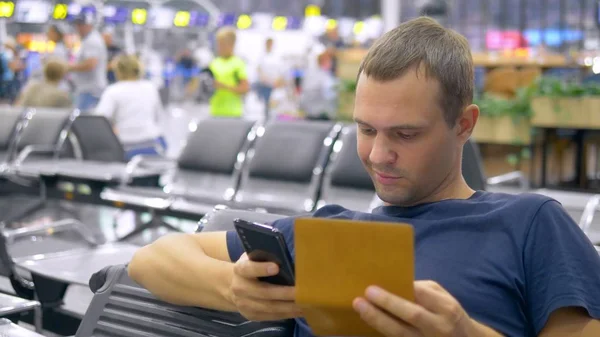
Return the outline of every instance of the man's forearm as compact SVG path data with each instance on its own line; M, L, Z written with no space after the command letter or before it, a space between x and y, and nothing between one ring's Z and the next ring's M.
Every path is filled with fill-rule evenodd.
M224 311L237 311L229 297L229 288L233 274L233 264L208 257L193 239L185 234L165 236L151 245L141 248L135 255L128 268L129 274L134 280L162 300L176 305L195 306Z
M473 331L468 335L471 337L503 337L503 335L495 331L491 328L486 326L481 323L480 323L475 320L471 319L472 323Z

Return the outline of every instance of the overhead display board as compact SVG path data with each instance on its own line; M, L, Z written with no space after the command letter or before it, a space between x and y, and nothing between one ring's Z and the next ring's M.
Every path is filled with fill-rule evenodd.
M15 6L14 2L10 1L0 1L0 18L12 18L14 13Z
M128 21L130 16L130 9L126 7L120 6L108 5L103 6L103 19L105 23L116 24L122 24Z
M50 2L41 0L19 0L16 4L13 19L17 22L24 23L41 24L46 23L50 19L51 7L52 6Z

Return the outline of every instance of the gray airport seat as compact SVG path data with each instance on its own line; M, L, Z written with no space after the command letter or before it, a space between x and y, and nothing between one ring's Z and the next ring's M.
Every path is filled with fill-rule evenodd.
M120 141L114 132L109 120L103 116L93 115L79 115L73 122L69 131L72 135L69 139L72 145L76 157L86 161L124 163L125 161L125 151Z
M210 212L205 215L199 222L198 231L206 232L221 231L231 231L235 229L233 223L236 218L239 218L248 221L266 224L285 217L285 215L269 213L265 213L245 210L233 209L222 206L217 206Z
M327 164L333 143L336 139L342 125L329 122L303 121L274 121L258 133L258 138L254 147L249 152L249 162L243 172L239 190L234 199L233 208L250 209L263 209L271 213L294 214L312 211L316 205L324 168Z
M529 187L529 181L522 172L518 171L511 172L497 176L487 178L483 166L483 161L480 153L478 144L472 140L470 138L467 143L464 145L462 163L462 173L465 180L470 187L475 190L487 190L491 187L498 188L508 183L517 183L516 190L524 193Z
M120 187L116 189L106 190L103 194L103 198L110 201L141 206L146 206L151 202L160 204L178 211L189 212L202 215L211 210L214 205L231 199L238 185L247 150L254 140L256 131L252 128L256 122L240 119L224 119L208 118L197 123L194 131L190 133L187 143L177 161L176 169L166 174L167 181L162 189Z
M37 301L29 300L14 296L2 293L0 293L0 317L4 317L6 316L33 310L39 307L40 303Z
M318 207L321 207L327 204L337 204L352 210L361 211L370 211L375 193L375 189L371 178L365 169L357 153L357 129L355 125L350 125L343 128L340 135L334 145L329 164L326 169L320 196Z
M17 134L17 126L19 122L23 116L23 108L7 107L2 107L0 110L0 120L2 121L0 124L0 164L8 161L12 149L12 145L14 145L14 141Z
M16 153L19 154L15 158L17 165L27 160L45 158L72 157L72 152L66 141L69 128L79 112L75 110L48 109L29 109L26 113L21 125L22 129L16 137L15 144Z
M287 337L293 334L294 324L293 320L281 322L249 322L237 313L222 312L200 308L176 306L161 301L130 279L124 266L115 266L108 269L106 283L96 293L87 311L77 332L76 337L122 336L133 337L146 337L150 336L175 337L240 337L244 336L265 337Z
M33 331L24 328L11 322L10 320L3 318L0 321L0 336L21 337L44 337L44 336Z

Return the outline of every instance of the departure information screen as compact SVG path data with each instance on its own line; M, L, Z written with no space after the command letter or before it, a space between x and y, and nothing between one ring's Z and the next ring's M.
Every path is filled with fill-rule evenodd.
M51 7L51 3L46 1L32 0L21 0L16 2L14 18L17 22L26 23L30 23L39 24L44 23L48 21L50 17Z
M130 14L130 10L126 7L121 7L110 5L105 5L103 8L103 14L104 22L106 23L119 24L127 22L129 18Z

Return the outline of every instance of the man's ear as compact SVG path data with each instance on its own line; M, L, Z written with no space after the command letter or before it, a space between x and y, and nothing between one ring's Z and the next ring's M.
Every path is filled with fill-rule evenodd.
M465 108L460 116L459 116L457 124L457 135L464 139L466 141L472 134L478 120L480 112L479 108L476 104L471 104Z

